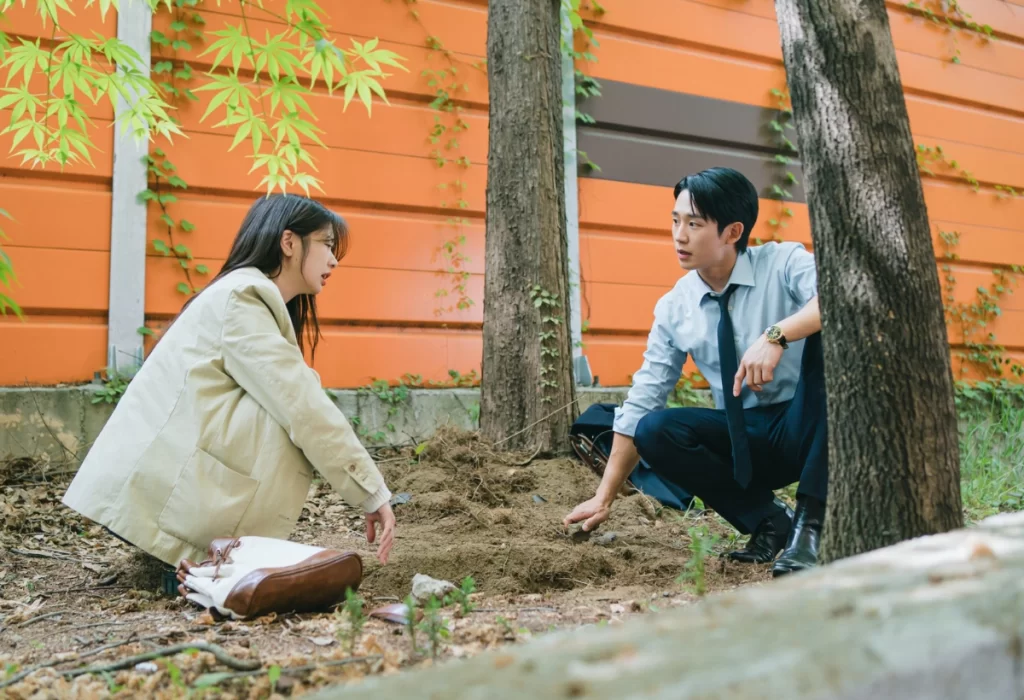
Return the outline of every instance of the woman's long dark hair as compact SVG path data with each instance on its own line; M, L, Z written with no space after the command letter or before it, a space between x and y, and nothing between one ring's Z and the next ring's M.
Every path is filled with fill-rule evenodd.
M229 273L242 268L255 267L272 279L280 275L283 259L281 240L285 231L289 230L300 237L304 260L307 253L307 237L328 227L332 228L334 235L333 254L340 261L348 249L348 229L344 219L314 200L300 195L290 194L272 194L258 198L250 208L237 234L227 259L218 274L211 280L212 284ZM304 352L307 339L310 345L311 359L314 355L321 335L317 314L315 295L298 295L286 304L300 350ZM197 294L188 300L182 310L196 298Z

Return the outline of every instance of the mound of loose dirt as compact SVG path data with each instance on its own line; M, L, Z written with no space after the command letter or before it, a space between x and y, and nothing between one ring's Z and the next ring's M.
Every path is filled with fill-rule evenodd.
M445 429L419 450L383 453L376 458L393 493L410 497L394 507L398 523L392 558L385 567L376 562L375 547L366 542L363 512L344 503L326 482L313 486L292 540L359 552L365 564L364 589L373 595L405 598L417 573L455 582L472 575L479 590L489 595L535 593L593 587L640 586L668 590L690 557L688 528L703 525L724 539L733 534L713 517L684 516L638 493L617 499L611 518L587 539L576 540L562 528L563 518L579 503L593 496L600 479L576 459L529 460L527 456L499 452L474 433ZM110 536L59 503L68 481L40 479L38 474L8 466L0 483L0 544L15 553L20 546L25 563L65 562L77 571L75 585L95 585L115 580L118 587L154 592L160 589L160 567L149 557ZM764 567L740 571L709 571L710 577L724 576L723 585L764 576ZM0 599L14 581L0 568Z
M472 574L479 590L475 613L463 616L452 606L442 612L450 633L443 641L439 658L463 657L550 630L604 621L615 625L634 615L689 603L695 598L672 583L689 557L688 527L699 524L726 535L714 517L685 518L670 510L655 514L653 503L637 495L618 500L610 520L589 541L575 542L560 527L569 509L592 495L599 479L573 460L528 461L525 456L501 454L471 435L443 431L421 451L378 455L378 460L396 494L411 494L411 500L395 507L399 525L391 562L382 568L366 542L363 513L347 505L327 484L314 486L292 537L297 541L358 551L367 565L362 594L370 606L383 605L388 596L405 597L416 572L456 581ZM157 672L126 670L104 677L84 675L72 681L58 679L59 673L92 664L101 666L143 652L197 640L217 644L238 659L260 659L263 669L301 667L277 680L277 692L295 696L325 685L430 663L394 625L371 618L354 653L382 655L380 663L327 667L349 653L339 635L343 628L337 614L267 616L253 621L220 623L188 602L157 596L159 565L61 504L68 477L28 464L0 465L0 668L29 670L37 663L49 666L0 690L0 697L104 697L109 686L120 685L129 696L178 697L203 674L225 670L206 654L156 659ZM716 560L707 570L709 592L767 580L769 567L727 566ZM225 697L266 697L271 691L268 674L224 681ZM614 541L602 546L594 541L615 532ZM421 651L427 641L422 630L416 634Z
M366 585L377 593L402 597L408 593L413 575L420 573L456 582L471 574L479 589L492 593L529 593L597 585L666 585L678 577L688 557L685 536L687 525L679 512L663 511L657 502L638 494L616 500L611 518L587 540L577 542L562 527L563 518L579 503L593 496L600 479L577 460L567 458L532 461L497 452L474 434L444 429L417 456L410 450L397 457L383 457L378 462L393 493L411 495L409 502L395 506L398 534L390 563L382 567L367 556ZM323 485L312 503L327 503L306 514L314 518L349 512L348 518L359 518ZM352 537L326 535L319 525L321 544L352 548ZM361 532L361 523L350 521L354 532Z

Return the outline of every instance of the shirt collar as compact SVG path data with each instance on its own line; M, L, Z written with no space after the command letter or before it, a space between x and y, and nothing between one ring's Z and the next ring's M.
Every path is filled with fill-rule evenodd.
M752 287L756 286L754 272L749 251L745 251L736 257L737 259L726 286L732 285ZM699 274L695 274L700 295L701 301L709 295L716 296L720 295L707 284Z

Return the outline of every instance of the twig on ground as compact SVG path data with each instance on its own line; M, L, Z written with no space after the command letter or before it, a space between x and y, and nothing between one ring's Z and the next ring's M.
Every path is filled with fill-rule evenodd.
M102 627L123 626L134 624L131 622L103 622L101 623L95 623L77 626L66 629L68 630L62 630L68 632Z
M99 584L99 585L60 590L56 589L52 589L44 591L40 591L37 595L47 595L64 594L103 590L125 590L132 587L125 585L107 585Z
M558 612L557 608L549 606L541 606L537 607L515 607L510 609L516 612L536 612L540 611L547 612ZM492 608L474 608L470 613L495 613L508 612L508 609Z
M675 545L644 533L639 537L641 538L670 549L678 551L685 551L687 547L680 545Z
M9 549L12 553L31 558L45 558L66 561L78 562L79 560L73 556L61 553L51 553L38 550L27 550L13 548Z
M369 655L358 657L350 657L345 659L324 661L319 663L296 667L280 667L282 676L313 671L323 668L343 666L355 663L379 661L384 657L380 655ZM209 685L218 685L226 681L246 677L250 677L266 673L266 669L257 669L228 674L217 674L216 682Z
M131 637L95 648L69 659L58 659L40 663L25 669L12 677L0 682L0 689L14 684L36 671L70 661L80 661L108 650L132 643L137 643L153 639L161 639L179 634L179 632L169 634L140 638Z
M61 672L66 677L71 678L86 674L115 671L133 667L142 662L174 655L192 650L211 653L218 662L230 668L241 671L252 670L261 666L261 661L238 659L230 655L220 646L203 642L190 643L180 644L133 656L105 666L95 666Z
M527 466L535 460L541 452L541 448L542 447L538 446L531 456L524 461L517 462L513 462L509 463L510 466L517 467L523 467Z
M9 482L4 483L4 486L21 486L44 483L49 483L50 478L64 476L77 473L77 469L73 470L63 470L55 472L47 472L37 475L32 475L19 481Z
M171 636L178 636L180 632L175 631L164 635L156 635L139 638L135 637L134 633L127 638L118 641L105 644L91 650L84 652L74 659L77 661L97 655L105 651L132 643L140 643L148 640L161 639Z
M62 662L59 660L50 660L52 661L43 662L30 667L1 682L0 680L0 689L1 689L14 684L31 674L39 670L50 667Z
M22 622L17 625L19 628L26 627L41 621L59 616L67 613L67 610L59 610L31 618Z
M400 453L403 449L414 448L418 445L415 441L411 440L406 442L369 447L369 451L373 452L373 457L376 461L380 453L387 451L391 451L395 453ZM400 460L408 457L406 457L399 455Z

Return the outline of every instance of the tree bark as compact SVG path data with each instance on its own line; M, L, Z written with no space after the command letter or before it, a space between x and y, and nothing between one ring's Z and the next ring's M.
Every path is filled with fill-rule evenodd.
M538 448L546 452L567 450L568 430L576 413L569 322L569 291L565 210L559 0L492 0L489 4L487 49L490 105L481 411L480 418L483 435L510 448Z
M918 536L951 530L962 525L958 436L952 371L937 268L924 197L884 0L775 0L803 170L819 281L827 394L830 469L828 504L820 558L825 563Z

